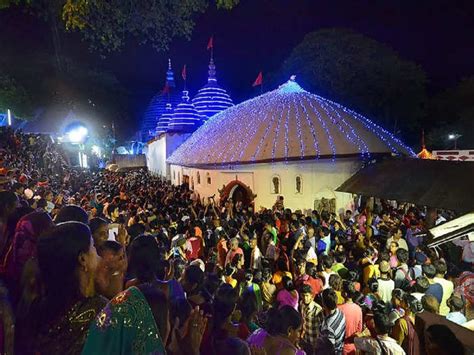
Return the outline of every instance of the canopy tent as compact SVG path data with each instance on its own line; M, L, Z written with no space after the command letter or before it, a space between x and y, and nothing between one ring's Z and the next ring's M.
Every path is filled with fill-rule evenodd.
M367 165L341 185L336 191L359 194L365 196L408 202L430 207L447 209L462 213L474 211L474 162L443 161L408 158L392 158L371 163Z
M474 240L474 213L469 213L460 217L430 229L429 233L432 238L428 246L431 247L435 247L445 243L451 241L458 239L462 237L467 236L471 241Z

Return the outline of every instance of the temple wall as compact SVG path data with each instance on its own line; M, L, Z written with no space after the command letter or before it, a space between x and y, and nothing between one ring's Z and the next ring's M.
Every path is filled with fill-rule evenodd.
M360 168L360 161L351 159L341 159L335 162L326 160L314 161L267 163L226 167L219 169L200 169L183 167L174 165L170 165L170 179L173 184L182 184L184 175L190 178L190 186L204 198L214 195L219 196L218 190L233 180L238 180L248 186L257 196L255 200L255 206L257 210L261 207L271 208L279 195L284 196L285 206L292 209L315 209L315 201L319 201L323 198L330 200L335 198L335 208L337 212L342 209L349 208L352 200L351 195L334 191L339 186ZM277 186L275 186L274 178L278 180ZM299 182L297 185L297 177L299 177Z

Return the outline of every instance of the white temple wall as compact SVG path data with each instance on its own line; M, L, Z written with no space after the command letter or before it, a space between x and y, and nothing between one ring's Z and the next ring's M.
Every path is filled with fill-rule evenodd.
M157 139L148 144L148 148L146 154L146 158L148 170L153 173L162 176L166 176L166 138L164 134Z
M347 209L350 205L352 200L351 195L333 191L338 187L358 170L361 165L360 161L352 159L339 159L335 162L324 160L316 161L265 163L236 166L225 169L202 169L190 168L172 165L170 167L172 184L182 183L184 174L194 183L194 189L204 198L214 195L219 196L218 189L222 189L223 186L236 179L249 186L257 196L255 200L255 209L262 207L271 208L279 195L284 196L285 206L292 209L313 209L315 200L323 197L327 199L336 198L336 210ZM274 178L279 180L279 192L275 193L275 187L273 183ZM300 192L297 191L296 182L297 175L300 179ZM197 177L198 172L200 176L200 184ZM209 185L207 177L211 179Z
M148 144L148 149L146 154L147 166L152 173L165 177L169 180L170 176L169 167L166 160L178 147L188 139L191 134L189 133L175 133L171 134L167 133L161 135L152 142Z

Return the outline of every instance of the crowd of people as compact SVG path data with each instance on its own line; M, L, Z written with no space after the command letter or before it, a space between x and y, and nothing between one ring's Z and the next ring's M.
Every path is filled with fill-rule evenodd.
M447 323L425 324L422 315L428 313L472 329L470 307L474 304L473 269L474 243L464 239L435 249L427 248L421 232L426 228L424 210L411 205L380 201L369 207L364 202L340 215L326 211L313 211L307 214L285 208L282 198L272 207L258 211L231 200L203 199L187 186L175 186L142 170L119 172L100 171L92 172L69 167L60 149L48 137L24 134L3 128L0 132L0 316L0 350L6 354L316 354L465 354L463 345ZM453 216L439 212L437 223L442 223Z

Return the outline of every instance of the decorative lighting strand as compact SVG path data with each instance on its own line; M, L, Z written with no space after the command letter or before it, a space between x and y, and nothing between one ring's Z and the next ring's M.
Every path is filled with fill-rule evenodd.
M327 104L326 102L322 101L318 98L317 99L321 104L326 111L326 108L330 109L343 123L350 131L351 135L356 139L358 143L361 147L362 153L366 158L370 158L370 154L369 149L366 143L356 132L354 127L348 123L345 119L339 112L339 110L337 110L332 106Z
M299 103L299 104L303 111L304 115L305 118L310 129L311 134L313 138L315 153L315 154L318 160L320 157L320 151L319 142L316 131L315 127L313 125L311 118L310 118L305 105L303 105L302 101L300 98Z
M259 114L261 115L256 115L255 104L249 110L249 114L257 119L251 120L247 120L248 124L247 129L242 132L246 132L245 133L239 142L237 149L233 151L233 153L229 161L235 162L236 154L240 152L239 157L237 161L240 162L243 154L249 145L251 141L255 139L259 125L258 124L265 115ZM266 111L265 102L262 111L264 112Z
M305 147L303 138L301 125L300 112L298 106L299 106L296 102L295 95L291 95L292 100L293 104L293 108L295 112L296 121L297 133L300 144L300 159L304 159L305 153Z
M219 140L227 139L228 137L232 137L235 132L247 132L248 129L251 123L250 120L244 120L246 121L239 120L235 117L223 127L223 132L222 136ZM233 162L233 160L227 158L231 153L233 157L237 153L238 148L234 146L230 149L227 141L224 141L223 147L219 149L219 153L215 161L221 163L221 165L226 162ZM248 106L243 108L244 117L249 117L251 104ZM243 140L239 140L239 149ZM245 126L242 125L245 124ZM224 147L228 149L223 148Z
M284 157L286 165L288 163L289 151L289 130L290 110L290 106L287 102L286 108L287 110L285 124L285 157ZM281 101L285 102L284 100Z
M362 157L365 157L366 151L362 146L360 142L360 138L354 134L354 130L352 126L351 126L340 116L339 112L321 100L317 99L320 107L323 109L326 115L331 121L339 130L344 136L349 143L356 145ZM350 130L346 130L341 124L341 121L346 126ZM335 119L334 115L336 115L339 120ZM333 112L329 112L328 110L329 109Z
M207 119L216 114L234 105L232 100L225 90L217 86L217 84L211 83L213 84L207 84L204 88L200 89L192 101L198 111L201 115L206 116L206 120Z
M318 109L315 108L312 103L311 98L311 94L307 93L303 94L306 99L306 102L309 103L310 107L312 108L314 113L316 117L319 121L323 129L326 133L326 136L332 153L332 157L331 160L335 162L336 153L336 149L333 138L329 131L329 130Z
M275 116L274 111L271 111L271 120L269 124L267 124L263 135L261 135L261 137L254 154L253 155L251 159L253 161L257 160L256 159L256 157L260 152L261 148L267 137L271 127L273 127L275 119Z
M277 144L277 139L279 135L282 115L280 114L278 117L277 125L274 136L272 147L272 163L275 159L275 152ZM279 106L277 112L280 112L282 109L281 110Z
M365 125L370 131L374 133L387 144L391 148L394 153L399 153L391 144L388 139L382 136L379 132L381 132L388 136L390 140L392 140L402 147L414 156L415 154L412 149L407 146L403 143L396 137L385 129L383 127L379 126L364 116L342 105L328 99L314 95L319 98L341 109L345 112L350 116L353 116Z
M168 130L172 131L185 132L191 132L197 128L201 124L201 120L199 115L193 104L189 102L188 90L183 90L183 94L181 103L177 105L177 106L168 125Z
M264 141L268 131L269 125L267 122L267 117L269 116L269 112L271 112L271 108L268 107L267 102L265 102L260 114L256 114L255 108L252 112L254 115L255 119L249 121L252 121L251 131L243 136L247 138L243 149L240 149L240 153L238 159L239 163L242 159L243 155L248 148L251 144L251 142L257 139L260 128L262 125L266 125L267 129L266 128L264 135L260 134L262 137L259 143ZM257 146L253 156L255 156L258 146Z
M216 151L210 149L216 146L215 144L216 137L222 136L222 128L228 128L229 125L223 123L224 119L222 112L213 116L203 124L203 126L172 154L168 160L171 162L178 163L183 162L186 164L191 164L195 163L192 158L190 152L193 152L194 154L207 157L205 163L209 163L216 162L215 157ZM228 113L233 113L237 106L233 106L226 111Z
M213 164L216 168L223 163L242 163L245 155L247 161L259 161L262 154L274 162L280 157L288 161L295 154L304 157L305 138L311 134L317 159L321 157L320 140L325 135L334 160L337 154L334 139L330 133L334 124L338 129L361 155L369 156L370 149L359 133L359 125L354 125L355 121L361 124L360 129L365 129L383 142L391 152L400 154L402 150L396 150L394 145L412 154L412 150L387 131L361 115L341 105L305 91L293 80L277 89L230 108L213 116L206 122L184 143L172 155L167 161L177 165ZM293 138L300 140L299 153L290 150L289 140ZM258 142L254 153L245 149L251 141ZM293 112L295 116L295 125L291 121Z

